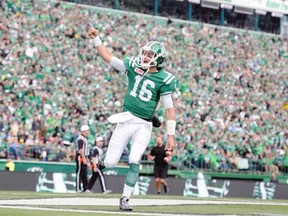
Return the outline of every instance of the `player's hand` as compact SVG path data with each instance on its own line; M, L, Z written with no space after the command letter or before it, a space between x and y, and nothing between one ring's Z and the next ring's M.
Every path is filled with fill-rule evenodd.
M87 159L85 158L83 158L83 164L87 165L88 163Z
M94 172L98 172L98 167L96 166L98 165L94 166L93 170Z
M172 160L172 156L171 155L169 156L164 157L163 161L164 160L167 164L168 163Z
M97 30L90 24L89 23L88 36L92 39L98 36L98 32L99 34L98 30Z
M152 123L154 128L155 126L157 128L161 126L161 123L159 119L155 116L152 118Z
M175 136L169 135L168 137L167 144L167 148L165 149L166 157L165 156L164 161L168 163L169 162L171 161L174 149L175 143Z
M172 153L171 149L167 149L166 147L165 151L166 157L164 157L164 161L167 163L171 161L172 157Z
M172 154L175 144L175 136L171 135L168 135L167 144L166 151L167 149L166 154L167 156L168 154L168 156Z

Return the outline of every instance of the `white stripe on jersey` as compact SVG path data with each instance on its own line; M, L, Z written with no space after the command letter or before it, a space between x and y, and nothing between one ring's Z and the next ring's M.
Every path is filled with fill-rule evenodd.
M167 80L166 84L172 83L170 82L175 78L174 74L169 80Z
M168 94L172 94L172 91L168 91L170 92L161 93L160 96L164 96Z
M168 81L169 79L172 75L171 73L165 71L166 74L167 72L168 76L162 81L166 83L167 79Z
M133 57L127 57L127 58L129 61L129 63L128 63L130 67L135 67L136 66L137 68L137 62L136 64L137 58Z
M133 63L132 67L137 67L137 62L136 64L137 58L133 57L133 61L132 65Z
M129 59L129 66L132 66L133 62L133 58L129 57L126 58Z

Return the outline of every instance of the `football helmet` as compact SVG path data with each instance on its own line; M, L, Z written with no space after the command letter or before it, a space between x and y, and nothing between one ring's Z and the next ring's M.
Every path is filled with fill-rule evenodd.
M141 48L139 56L140 64L143 69L147 69L152 66L155 66L161 68L163 67L165 59L167 55L166 49L165 48L160 42L156 41L151 41ZM150 58L150 62L146 60ZM153 53L152 55L150 54Z

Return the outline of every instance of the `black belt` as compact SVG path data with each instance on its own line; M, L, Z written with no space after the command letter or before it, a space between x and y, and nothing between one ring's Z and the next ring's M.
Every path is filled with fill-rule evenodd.
M139 117L140 118L148 122L152 122L153 127L156 127L157 128L161 126L161 124L160 120L156 117L155 116L151 119L147 119Z
M140 118L148 122L152 122L152 119L147 119L139 117Z
M161 123L158 118L154 116L152 119L148 119L137 116L140 118L148 122L152 122L153 127L156 127L157 128L161 126Z

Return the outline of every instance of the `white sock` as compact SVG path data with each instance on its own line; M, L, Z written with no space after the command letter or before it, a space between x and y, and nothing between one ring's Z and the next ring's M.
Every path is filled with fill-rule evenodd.
M132 195L134 188L135 187L131 187L125 184L124 185L122 197L125 196L129 198L130 198L131 194Z

